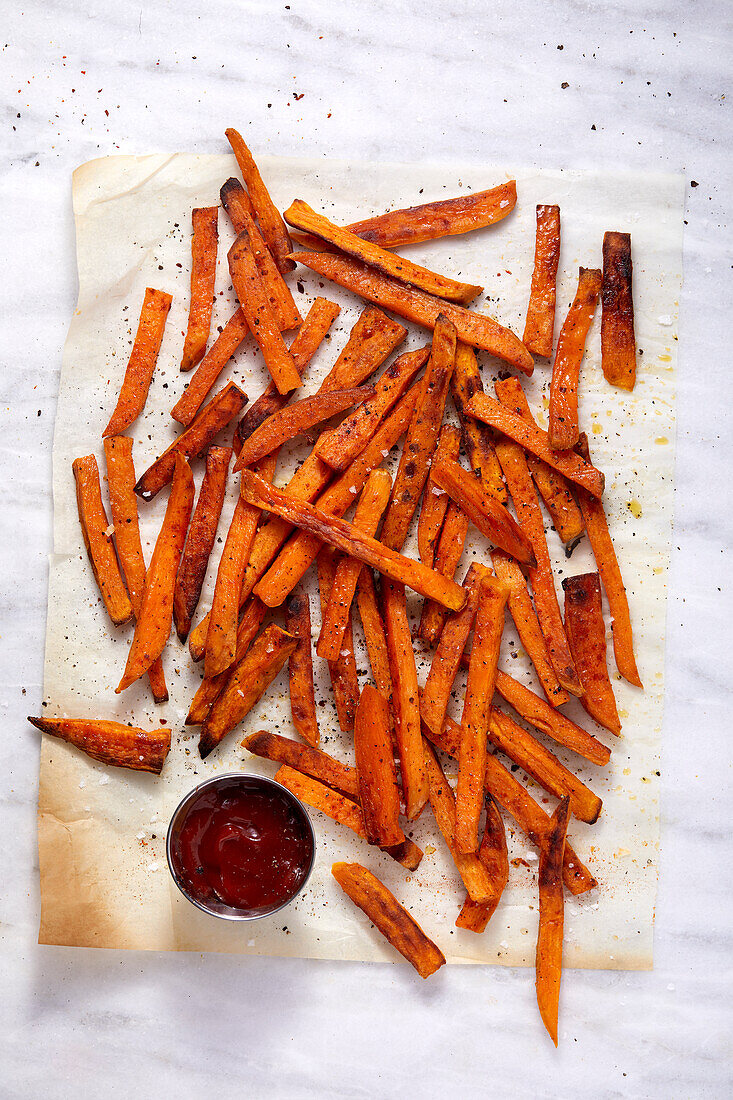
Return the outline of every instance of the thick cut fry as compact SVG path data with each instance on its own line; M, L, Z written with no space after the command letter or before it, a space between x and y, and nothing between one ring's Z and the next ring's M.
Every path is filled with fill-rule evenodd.
M271 623L266 627L249 648L241 662L233 669L225 686L213 704L202 726L199 741L199 751L202 758L206 758L228 733L240 723L259 700L269 685L276 678L298 641L275 624Z
M477 933L483 932L497 907L508 881L509 865L506 837L503 820L495 800L487 792L484 796L486 814L484 830L478 852L478 858L487 869L495 889L495 896L491 902L480 905L467 898L456 921L456 926Z
M113 721L94 719L55 719L28 717L28 721L43 732L56 737L80 749L94 759L109 765L160 774L171 745L171 731L167 728L147 731Z
M302 591L289 595L285 603L285 628L298 640L298 644L291 654L289 660L289 689L292 721L298 733L309 745L316 747L319 743L320 739L315 700L312 648L312 633L309 595Z
M204 356L210 331L215 286L216 264L218 244L218 207L194 208L192 214L192 261L190 285L190 298L188 324L180 367L181 371L188 371L198 364Z
M145 292L135 339L115 409L103 433L103 438L121 433L132 424L143 410L156 365L172 298L171 294L148 287Z
M601 270L580 267L577 294L560 331L552 372L549 407L548 441L552 448L561 451L574 447L579 435L578 416L578 392L580 371L587 335L595 313L601 286Z
M135 487L135 492L148 502L172 479L177 455L181 456L189 463L207 450L216 436L243 408L248 400L246 395L235 383L230 382L201 410L192 423L141 476Z
M433 473L435 482L450 495L477 528L496 546L504 550L518 561L531 567L537 563L531 542L518 524L496 499L484 491L479 480L454 461L444 460L436 464Z
M137 498L134 492L135 476L132 448L132 440L124 436L111 436L104 439L108 489L117 554L135 616L140 615L146 572L140 534ZM155 702L167 702L168 692L162 663L160 657L151 667L148 673L151 689Z
M565 594L565 629L583 690L581 702L589 715L612 733L620 735L621 727L606 661L606 644L599 575L595 572L563 579L562 583Z
M322 750L267 731L261 730L245 738L241 743L251 753L287 766L312 778L345 795L354 801L359 801L359 782L356 769L343 764Z
M434 328L438 317L443 314L454 324L459 339L471 345L488 351L526 373L531 374L534 366L532 357L516 335L487 315L471 311L407 286L348 257L323 253L298 252L291 255L293 259L321 275L373 302L429 329Z
M114 625L124 625L134 616L133 607L123 581L114 547L108 534L109 524L102 500L98 465L94 454L74 459L72 466L76 487L77 506L82 535L91 567L107 612Z
M450 499L437 548L434 566L435 570L443 576L450 578L454 576L462 556L469 525L468 517L454 501ZM445 607L434 601L425 599L417 634L429 646L435 646L443 628L448 614Z
M361 805L368 842L383 848L399 844L406 839L399 825L400 799L392 743L389 703L372 685L368 684L363 688L357 708L354 729L354 744Z
M431 472L427 479L423 495L417 530L419 557L424 564L433 567L439 538L449 501L448 495L434 483ZM460 432L452 425L446 424L441 429L435 453L435 461L440 462L443 458L458 460L460 445Z
M281 273L285 274L293 269L294 265L288 257L291 250L291 243L281 215L275 206L249 149L236 129L228 128L225 134L231 146L244 179L262 233Z
M215 341L194 372L186 389L171 411L172 418L186 427L191 424L230 358L234 355L249 331L245 317L239 307L224 327Z
M606 380L613 385L629 391L634 389L636 377L636 349L632 284L633 270L631 252L631 239L629 233L605 232L603 244L603 271L601 293L602 307L601 330L601 346L602 368Z
M357 604L362 625L373 678L379 692L387 699L392 699L393 689L385 629L378 603L372 571L362 566L357 583L356 596Z
M332 873L341 888L354 903L368 918L388 941L414 968L422 978L426 979L438 970L447 960L435 943L428 938L414 919L380 880L366 868L357 863L336 862L332 866Z
M459 282L431 271L356 235L347 229L339 227L315 211L304 200L296 199L284 214L287 224L336 246L339 251L365 263L380 273L412 286L417 287L434 296L462 304L468 303L482 291L483 287Z
M571 749L591 762L600 766L605 765L610 758L610 750L592 735L588 733L525 686L509 675L499 671L496 678L496 689L521 717L557 742Z
M556 301L556 279L560 253L560 208L556 205L538 204L536 208L536 237L533 274L523 339L524 345L535 355L551 359L553 348L554 324Z
M170 494L164 518L147 572L141 605L124 672L116 693L123 691L143 675L161 654L167 642L172 625L174 588L194 500L194 484L190 467L181 454L175 454L175 467Z
M638 673L633 646L633 636L628 602L626 592L602 503L581 490L578 497L588 535L609 606L616 664L619 672L629 683L640 688L643 686ZM585 434L581 433L577 450L589 462L588 442Z
M546 1028L557 1048L558 1011L562 968L564 907L562 871L566 840L569 806L567 797L559 805L553 815L547 848L541 851L539 865L539 924L536 957L536 992L539 1011Z
M595 497L602 497L605 480L601 472L572 451L560 452L553 450L549 443L547 433L526 421L501 404L485 394L476 394L469 403L467 412L493 427L562 474L570 481L585 488Z
M480 588L461 725L461 735L456 803L455 845L460 852L476 852L479 844L479 822L482 806L487 750L487 734L504 622L508 590L502 581L491 575L483 577Z
M392 700L395 720L395 736L400 762L403 795L408 819L413 820L420 814L428 798L429 791L422 744L420 721L419 694L416 667L407 614L404 585L385 579L382 585L382 605L393 692Z
M185 725L201 725L205 720L213 704L224 688L230 675L230 668L213 677L204 677L192 701L185 721ZM252 597L244 607L237 631L237 640L233 666L239 665L262 626L267 608L255 597Z
M229 216L236 235L246 231L249 235L256 264L277 323L282 332L300 326L303 321L293 299L292 294L277 265L254 220L254 211L249 196L237 179L229 178L220 190L221 201Z
M376 384L375 397L366 401L344 418L339 426L328 433L324 433L315 448L315 454L334 469L341 471L347 468L373 436L380 422L403 395L418 372L428 359L430 353L428 347L412 352L405 353L388 366Z
M338 560L329 599L322 618L322 625L316 651L320 657L332 661L337 660L342 647L343 636L351 617L351 607L359 575L363 567L361 562L345 554ZM354 526L367 535L374 536L388 499L391 487L391 478L387 471L376 469L370 474L354 514Z
M340 728L345 732L353 731L356 709L359 697L359 690L354 651L351 611L350 610L337 659L328 661L329 671ZM317 566L321 614L323 618L332 593L335 573L335 556L331 550L325 547L318 556Z
M494 451L490 429L467 412L467 406L474 394L484 392L479 366L473 349L459 341L456 350L455 368L451 380L451 391L455 407L461 424L464 446L473 473L479 480L484 490L504 505L509 501L500 465Z

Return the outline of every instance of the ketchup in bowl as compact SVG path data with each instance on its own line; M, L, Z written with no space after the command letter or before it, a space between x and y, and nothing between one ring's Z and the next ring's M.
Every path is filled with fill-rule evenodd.
M314 860L314 835L307 813L298 799L278 783L257 775L229 774L206 781L187 796L174 813L168 832L168 861L174 880L186 897L205 911L230 919L250 919L271 914L292 900L305 884Z

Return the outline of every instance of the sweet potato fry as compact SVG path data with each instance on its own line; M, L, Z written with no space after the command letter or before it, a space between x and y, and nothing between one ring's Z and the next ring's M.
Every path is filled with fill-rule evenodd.
M543 1022L556 1047L558 1042L557 1029L562 966L564 913L562 871L569 810L569 805L567 797L559 804L552 817L548 846L540 852L539 871L539 925L536 956L536 990L538 1005Z
M583 688L581 702L586 710L597 722L616 735L620 734L621 727L606 661L605 625L603 621L600 581L598 573L589 573L563 579L562 583L565 594L565 627L568 640Z
M504 622L508 590L501 580L489 575L483 577L480 587L461 726L458 780L456 794L456 818L454 843L460 852L476 852L479 844L479 822L482 806L487 750L487 734Z
M72 469L76 484L77 506L82 535L91 567L107 612L114 625L124 625L134 616L133 607L123 581L114 547L108 535L109 524L102 500L98 465L94 454L73 460Z
M552 448L562 451L573 447L578 439L578 392L580 371L587 335L595 313L601 286L601 270L580 267L577 293L560 331L552 372L549 409L548 441Z
M610 750L603 744L514 678L498 670L496 680L496 689L507 702L527 721L557 742L571 749L591 762L600 766L606 765L610 757Z
M454 501L450 499L447 509L437 548L434 565L435 571L447 578L452 578L455 574L462 556L469 525L468 517ZM423 604L417 635L429 646L435 646L444 626L448 613L445 607L433 600L426 599Z
M285 274L293 269L294 265L288 257L291 250L291 243L282 218L274 204L248 147L236 129L228 128L226 133L243 177L263 235L281 273Z
M180 367L181 371L188 371L198 364L204 356L210 331L214 295L218 241L218 207L193 208L192 215L192 261L190 285L190 299L188 323Z
M479 366L473 349L459 341L456 350L455 366L451 381L451 391L455 407L461 424L464 446L472 471L482 484L483 489L504 505L509 501L500 465L495 455L490 429L467 412L467 406L474 394L484 392Z
M568 480L585 488L595 497L602 497L605 479L600 471L571 451L561 452L553 450L549 443L547 433L519 417L509 409L485 394L475 394L466 409L470 414L490 425L565 476Z
M255 755L283 764L324 784L354 801L359 801L359 783L356 769L342 764L333 757L319 749L267 731L262 730L244 738L241 744Z
M242 311L239 307L233 314L194 372L186 389L171 411L172 418L186 427L191 424L230 358L234 355L249 331L247 323Z
M383 525L381 538L386 547L400 551L404 543L428 476L439 437L451 375L454 367L456 340L455 326L442 315L436 319L430 359L420 388L420 392L408 430L395 479L390 502Z
M366 868L357 863L336 862L332 866L332 874L342 889L357 907L361 909L392 946L410 963L422 978L426 979L446 963L445 957L435 943L428 938L414 919L380 880Z
M183 550L194 498L194 485L190 467L184 457L177 453L174 458L175 467L170 494L163 522L158 535L146 577L141 606L122 679L115 692L123 691L143 675L163 652L171 630L173 610L173 598L176 576Z
M356 235L347 229L339 227L317 212L302 200L296 199L284 214L285 221L292 226L336 246L339 251L367 264L378 272L445 300L462 304L468 303L482 291L483 287L459 282L431 271Z
M151 500L173 477L176 456L180 455L189 463L206 451L216 436L242 409L247 402L247 396L235 383L230 382L201 410L191 424L142 475L135 486L135 492L146 501Z
M298 733L310 746L317 747L320 739L315 700L313 669L310 599L307 593L300 591L290 595L285 602L285 623L287 631L299 640L289 659L289 686L292 721ZM259 602L258 597L251 597Z
M633 636L628 602L624 585L602 502L580 490L578 498L590 542L606 595L610 611L615 660L619 673L632 685L642 688L634 654ZM590 461L587 438L582 432L576 449L586 461Z
M429 357L429 347L405 353L388 366L376 384L375 397L366 401L344 418L338 427L322 435L315 448L315 454L334 469L342 472L364 448L385 416L403 395L414 378Z
M184 642L188 636L194 612L198 604L212 548L214 544L225 493L228 469L232 453L230 448L212 446L207 453L205 471L191 520L184 550L176 579L173 610L174 622L179 639Z
M215 701L221 693L232 673L229 668L213 677L204 677L192 701L185 721L186 725L202 725ZM243 659L262 626L267 609L256 597L252 597L244 607L237 631L236 649L232 666L238 665Z
M123 432L135 421L144 407L156 364L172 299L171 294L148 287L145 292L135 339L115 409L103 433L103 438Z
M337 660L341 650L344 633L351 618L351 607L359 575L363 567L361 562L345 554L338 560L329 599L322 617L322 625L316 649L319 657L332 661ZM388 499L391 487L391 477L385 470L377 469L369 475L354 515L354 527L370 536L374 536Z
M352 622L350 609L338 656L335 660L328 661L329 671L340 728L345 732L353 730L356 710L359 697L359 690L354 651ZM332 592L336 566L334 552L325 547L318 556L317 566L321 614L323 619Z
M602 368L605 378L610 384L626 390L633 390L636 378L636 349L632 284L633 271L630 233L605 232L603 244L603 271L601 291L602 310L601 327L601 346Z
M379 608L372 571L362 566L357 583L356 596L357 604L362 625L373 678L379 692L387 699L391 699L393 695L393 688L389 662L385 628Z
M434 483L433 476L429 473L425 487L418 522L418 550L421 561L429 567L433 567L439 537L449 502L449 496ZM453 425L447 424L441 428L434 460L439 463L443 458L458 460L460 445L460 433Z
M361 805L368 842L384 848L400 844L406 839L399 825L400 799L392 743L389 704L371 684L365 684L357 707L354 728L354 744Z
M206 758L228 733L236 727L246 716L278 674L297 644L297 640L272 622L266 627L249 648L241 662L233 669L225 686L213 704L202 726L199 741L199 752L202 758Z
M547 358L552 357L556 298L556 279L560 253L560 207L556 205L538 204L536 208L536 236L533 274L523 340L526 347L535 355Z
M331 390L357 385L366 380L404 340L408 330L374 306L366 306L362 311L333 367L322 384L321 390Z
M125 436L110 436L104 439L108 489L117 554L135 616L139 615L142 602L146 571L140 535L137 498L134 492L135 474L132 453L132 440ZM162 663L159 657L148 672L151 689L155 702L166 702L169 697Z
M56 737L80 749L94 759L109 765L160 774L171 745L171 731L167 728L147 731L113 721L94 719L56 719L28 717L28 721L43 732Z
M459 339L473 346L484 349L528 374L532 373L534 364L530 354L515 334L487 315L471 311L402 284L349 257L324 253L296 252L291 258L323 276L373 302L429 329L433 329L438 318L442 313L454 324Z
M221 201L229 216L236 235L246 231L249 236L255 261L266 293L279 328L284 331L301 326L302 318L293 299L292 294L277 265L254 220L254 211L249 196L237 179L229 178L220 190Z
M508 881L509 871L508 853L503 819L496 803L490 794L486 793L484 799L486 813L484 830L478 852L478 858L487 869L495 889L495 895L491 902L480 905L467 898L456 921L456 926L477 933L483 932L497 907Z
M504 550L518 561L531 567L537 564L531 542L517 523L496 499L484 491L479 480L452 460L436 463L433 473L436 484L446 491L465 513L473 524L496 546Z

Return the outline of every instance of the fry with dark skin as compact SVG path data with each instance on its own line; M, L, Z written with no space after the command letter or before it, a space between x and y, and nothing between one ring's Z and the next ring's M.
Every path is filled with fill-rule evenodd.
M401 844L406 838L399 824L400 803L399 790L393 753L389 704L371 684L365 684L357 706L354 728L354 745L359 786L359 794L368 842L383 848Z
M592 718L611 732L619 736L621 727L612 686L608 673L606 658L605 624L603 618L599 575L595 572L563 579L562 583L565 594L565 629L583 690L581 703Z
M393 691L392 701L395 720L395 738L399 756L403 795L408 819L413 820L419 815L428 799L429 791L422 744L417 674L407 614L404 586L384 578L382 586L382 606Z
M144 407L156 364L172 299L171 294L148 287L145 292L135 339L115 409L103 433L103 438L119 434L127 429L137 418Z
M225 134L231 146L242 174L263 235L281 273L286 274L293 269L294 265L288 257L291 250L291 243L283 220L272 200L249 149L236 129L228 128Z
M436 552L434 564L435 571L445 577L452 578L455 574L462 556L469 527L469 518L453 500L449 500ZM435 645L443 629L448 613L443 605L433 600L426 599L423 604L417 635L429 646Z
M536 237L533 274L523 340L526 347L534 354L548 359L552 356L556 299L556 279L560 253L560 206L554 205L538 204L536 208Z
M605 766L610 758L610 750L603 744L514 678L498 670L496 680L496 690L514 709L523 718L558 743L564 745L596 765Z
M481 905L476 903L468 896L455 923L457 927L477 933L484 931L497 907L508 881L509 871L508 853L504 825L497 803L487 792L484 796L486 812L484 831L478 851L478 858L486 868L495 887L495 895L492 901Z
M570 801L566 798L559 804L552 817L548 845L540 851L539 874L539 926L536 956L536 989L538 1005L543 1022L556 1047L558 1042L557 1034L559 1001L562 967L564 907L562 871Z
M467 412L467 406L474 394L484 392L479 366L473 349L459 341L456 350L455 366L451 381L451 393L461 426L464 446L471 470L481 483L483 489L504 505L509 501L500 465L495 453L490 429Z
M551 447L560 451L568 450L576 444L579 436L578 415L578 394L580 371L587 335L594 316L601 287L601 270L581 268L576 295L560 332L552 372L550 392L548 440Z
M106 764L159 775L169 751L171 742L171 731L167 728L147 731L113 721L94 719L56 719L28 717L28 721L41 731L58 738L80 749L94 759Z
M192 701L185 721L185 725L201 725L205 720L213 704L221 693L229 678L230 670L226 669L214 677L204 677ZM233 663L235 667L241 662L258 633L264 620L267 608L255 597L251 597L244 607L237 630L236 648Z
M334 660L328 660L329 671L340 728L345 732L353 731L356 709L359 697L359 689L354 650L352 621L350 609L338 655ZM326 547L320 553L317 560L318 582L322 618L324 617L333 587L336 565L335 554Z
M433 567L439 537L449 502L449 496L436 486L430 473L423 493L417 529L419 557L424 564ZM439 463L443 457L457 461L460 447L460 435L458 429L452 425L446 424L441 428L434 459Z
M216 340L197 367L181 397L171 410L171 417L186 428L191 424L227 363L239 348L249 331L243 312L238 308L221 331Z
M214 292L218 243L218 207L195 208L192 212L192 261L190 287L190 299L188 323L180 367L181 371L188 371L198 364L204 356L210 331Z
M391 699L393 691L385 629L378 603L372 571L366 567L362 567L357 583L356 599L363 630L373 678L379 692L387 699Z
M261 730L244 738L241 745L255 755L283 764L312 778L355 801L359 800L359 783L356 769L343 764L325 752L315 747L301 743L265 730Z
M314 685L310 602L308 594L301 590L293 593L285 600L285 624L287 631L299 640L289 659L289 689L292 721L299 735L310 745L315 747L319 744L320 736L317 718ZM251 597L259 602L258 597Z
M82 535L91 567L107 612L114 625L119 626L129 622L134 613L132 604L125 588L114 547L107 533L109 524L102 500L98 465L94 454L73 460L72 468L76 486L77 506Z
M601 292L602 309L601 328L601 359L604 376L610 384L629 391L633 390L636 378L636 349L632 285L633 271L630 233L605 232L603 243L603 270Z

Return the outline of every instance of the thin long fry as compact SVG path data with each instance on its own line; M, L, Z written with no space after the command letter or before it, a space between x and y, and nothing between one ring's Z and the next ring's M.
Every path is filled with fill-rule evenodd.
M202 725L212 706L223 690L231 674L232 669L228 668L214 677L204 677L192 701L185 721L186 725ZM236 666L241 662L262 626L267 609L256 597L252 597L244 607L237 631L236 649L232 665Z
M490 429L467 412L467 406L474 394L484 392L479 366L473 349L459 341L456 350L455 366L451 381L451 394L461 424L464 446L472 472L480 481L484 490L504 505L509 501L500 465L495 453Z
M418 540L418 550L421 561L428 566L433 567L439 537L449 502L449 496L434 483L431 472L425 485L418 522L417 536ZM458 460L460 445L460 434L457 428L447 423L441 428L434 460L439 463L443 458Z
M568 799L564 799L558 806L552 817L548 846L540 852L539 873L539 925L536 956L536 992L539 1011L546 1028L556 1047L558 1043L558 1015L562 965L564 917L564 906L562 873L569 809Z
M120 693L142 676L162 653L171 631L175 581L184 545L194 498L194 483L189 465L180 454L176 454L173 480L164 518L147 571L140 612L137 619L124 673L115 693Z
M636 378L636 348L632 286L633 271L630 233L605 232L603 244L603 272L601 292L602 307L601 330L601 359L604 376L610 384L626 390L633 390Z
M550 391L548 440L551 447L560 451L572 448L578 440L578 394L580 370L588 332L594 316L601 287L601 270L580 267L576 294L560 332L553 366Z
M95 719L57 719L28 717L29 722L43 732L58 738L80 749L94 759L109 765L160 774L171 745L171 731L167 727L149 731L112 721Z
M357 707L354 728L354 745L359 788L359 794L368 842L383 848L399 844L406 838L399 825L400 799L392 743L389 703L371 684L365 684Z
M350 609L338 655L335 660L328 660L329 670L340 728L346 733L353 729L359 694L358 680L355 660L351 614ZM321 615L323 619L333 588L335 569L335 556L327 547L318 556L317 565Z
M321 275L373 302L431 330L442 312L455 326L459 340L483 349L530 375L534 366L531 355L515 334L487 315L471 311L402 284L349 257L324 253L297 252L292 254L293 259Z
M536 237L533 274L523 339L524 345L535 355L551 359L553 349L554 327L556 300L556 279L560 253L561 232L560 227L560 207L556 205L538 204L536 208Z
M498 670L496 680L496 689L507 702L527 721L557 742L571 749L591 762L600 766L605 765L610 758L610 750L593 736L578 726L559 711L514 678Z
M379 608L372 571L366 567L362 567L357 583L356 599L363 630L373 678L378 691L387 699L393 699L393 688L389 662L385 628Z
M301 590L290 595L285 602L285 623L287 631L299 640L289 659L289 689L292 721L299 735L310 745L315 747L319 744L320 738L316 709L313 668L311 615L310 610L310 599L307 593ZM251 597L259 602L258 597Z
M395 719L395 737L399 755L403 795L408 819L413 820L420 814L428 798L429 790L422 745L417 674L407 614L404 586L385 578L382 585L382 605L393 692L392 700Z
M441 532L435 557L434 568L442 576L450 578L454 576L462 556L469 527L469 518L454 501L450 499ZM442 632L448 613L445 607L433 600L426 599L423 604L417 635L429 646L434 646Z
M156 364L172 299L171 294L148 287L145 293L133 346L115 409L103 433L103 438L123 432L135 421L144 407Z
M171 410L172 418L186 427L191 424L227 363L241 345L249 330L245 317L239 307L232 315L196 369L181 397Z
M285 274L293 269L294 265L288 257L291 250L291 243L282 218L274 204L248 147L236 129L228 128L225 133L236 158L254 208L263 235L281 273Z
M114 625L124 625L134 616L133 606L125 588L114 547L108 534L109 524L102 500L98 465L94 454L74 459L72 466L76 487L77 506L82 535L92 570L107 612Z
M365 306L351 331L347 342L321 386L321 392L360 384L385 362L388 357L406 338L407 329L374 306Z
M563 579L562 583L565 594L565 629L583 690L581 702L586 710L597 722L616 735L620 734L621 726L606 661L605 625L603 621L600 581L598 573L590 573Z
M486 793L484 799L486 813L484 830L478 852L478 857L487 870L495 889L495 896L491 902L480 905L467 896L456 922L456 926L477 933L483 933L497 907L508 881L509 873L509 864L505 830L503 820L497 804L490 794Z
M218 206L192 209L192 261L190 285L190 298L188 323L180 367L181 371L188 371L198 364L204 356L210 331L215 282L218 241Z
M261 730L244 738L241 744L255 755L283 764L312 778L355 801L359 801L359 783L356 769L343 764L322 750L293 740L265 730Z

